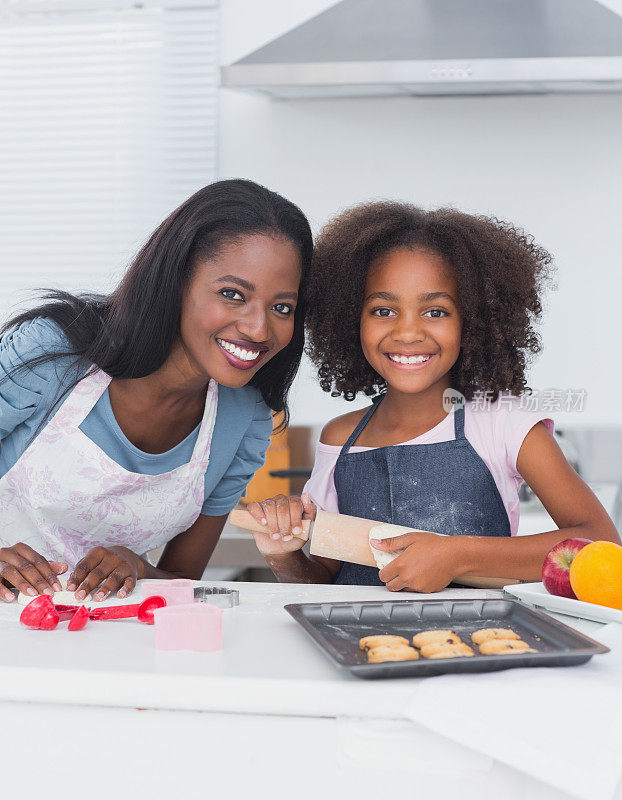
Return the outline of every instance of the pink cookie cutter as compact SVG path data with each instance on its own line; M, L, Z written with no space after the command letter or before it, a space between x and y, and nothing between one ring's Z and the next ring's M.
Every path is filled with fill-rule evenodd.
M159 650L187 650L203 652L217 651L222 649L222 609L212 605L201 603L194 603L190 605L169 606L154 610L155 630L155 647Z
M144 598L156 595L165 598L167 607L194 603L194 581L186 579L174 579L172 580L146 580L142 581L142 593Z

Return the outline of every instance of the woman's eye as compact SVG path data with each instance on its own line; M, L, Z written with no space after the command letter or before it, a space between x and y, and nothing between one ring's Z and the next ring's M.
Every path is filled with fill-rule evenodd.
M433 318L440 318L443 316L447 316L448 314L449 313L441 309L433 309L425 313L425 317L429 315Z
M227 299L232 300L242 300L244 299L240 292L233 289L228 289L226 288L219 291L219 293Z
M388 308L377 308L372 311L373 315L381 317L388 317L394 314L392 310Z
M283 316L290 316L293 312L293 308L291 305L283 303L278 303L273 306L273 309L279 314Z

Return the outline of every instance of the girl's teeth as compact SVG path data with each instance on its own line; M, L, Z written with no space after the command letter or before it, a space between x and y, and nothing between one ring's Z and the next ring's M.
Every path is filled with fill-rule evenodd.
M252 361L257 359L259 355L259 351L248 351L233 344L225 340L217 339L217 342L227 351L241 360L248 361Z
M430 357L430 355L422 356L409 356L411 357L396 355L389 355L390 360L398 363L411 365L414 364L418 364L426 362Z

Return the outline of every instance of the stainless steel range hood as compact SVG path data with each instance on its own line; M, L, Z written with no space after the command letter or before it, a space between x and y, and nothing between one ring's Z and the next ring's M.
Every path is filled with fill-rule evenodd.
M618 14L614 0L421 0L344 0L242 59L222 69L222 86L256 90L278 98L293 98L380 95L425 95L564 92L573 91L622 91L622 0Z

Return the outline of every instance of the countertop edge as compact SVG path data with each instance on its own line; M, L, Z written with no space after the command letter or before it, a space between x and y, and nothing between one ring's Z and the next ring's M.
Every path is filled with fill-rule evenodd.
M91 672L87 674L80 670L52 670L44 668L0 667L0 701L130 708L179 710L205 712L259 714L304 717L345 717L405 719L406 701L415 688L412 682L403 680L382 681L382 693L373 692L369 681L324 681L320 684L314 681L235 677L221 677L169 674Z

